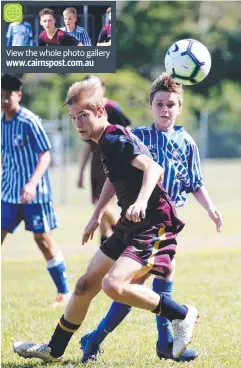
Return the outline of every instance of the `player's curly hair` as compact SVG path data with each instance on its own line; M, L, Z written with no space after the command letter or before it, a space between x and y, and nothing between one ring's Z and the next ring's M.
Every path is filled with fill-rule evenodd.
M66 101L64 105L71 105L75 103L79 104L83 107L91 110L95 110L98 108L104 108L104 103L102 89L101 91L100 84L94 79L87 79L79 82L75 82L69 89L67 93L67 97Z
M168 73L164 72L152 83L149 94L149 102L151 106L156 93L160 91L173 92L179 95L179 102L180 106L182 105L183 101L183 90L182 85L174 81Z

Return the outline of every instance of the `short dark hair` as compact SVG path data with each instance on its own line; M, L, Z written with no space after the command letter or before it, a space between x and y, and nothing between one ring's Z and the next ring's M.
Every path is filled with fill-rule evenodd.
M13 91L22 91L23 82L22 81L17 75L11 74L2 74L1 79L1 89L12 92Z
M42 16L47 15L52 15L54 19L55 17L55 15L54 10L47 8L42 9L39 13L40 20Z

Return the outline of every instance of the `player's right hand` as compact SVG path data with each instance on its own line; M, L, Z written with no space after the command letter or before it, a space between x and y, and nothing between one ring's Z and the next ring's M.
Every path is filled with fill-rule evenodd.
M96 229L97 229L100 224L100 220L98 218L94 217L93 216L85 228L84 231L82 238L82 245L83 245L88 242L89 238L92 240L93 238L94 233Z
M217 232L221 233L223 225L223 220L221 212L219 211L215 208L211 208L208 210L208 214L209 216L216 225Z
M144 200L136 200L136 202L130 206L129 207L126 212L126 217L129 221L138 222L139 222L145 218L146 214L147 202Z

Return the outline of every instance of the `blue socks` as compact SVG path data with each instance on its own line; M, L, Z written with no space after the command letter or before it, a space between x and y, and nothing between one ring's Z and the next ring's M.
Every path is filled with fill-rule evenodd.
M62 253L59 252L55 257L48 261L47 262L47 268L54 283L55 283L58 293L65 294L69 292L68 282L66 272L66 267Z
M91 334L90 339L93 344L101 344L101 343L109 333L113 331L124 319L128 314L131 311L132 307L124 304L119 303L114 301L111 306L105 317L102 320L97 327Z
M111 332L121 323L131 310L132 308L131 306L125 305L114 301L106 315L99 324L95 330L91 333L90 337L90 341L94 344L101 344L107 335ZM173 339L172 329L170 321L166 318L161 316L156 316L156 320L158 332L158 349L162 352L168 354L172 351ZM171 298L171 295L173 283L174 282L155 278L153 281L153 289L156 293L165 295Z
M159 350L164 353L168 354L172 349L173 341L173 337L171 325L170 321L166 318L162 316L156 316L156 321L158 333L158 343L157 345ZM171 294L173 285L173 282L171 281L160 279L155 278L153 281L153 291L154 291L159 294L165 295L171 298Z

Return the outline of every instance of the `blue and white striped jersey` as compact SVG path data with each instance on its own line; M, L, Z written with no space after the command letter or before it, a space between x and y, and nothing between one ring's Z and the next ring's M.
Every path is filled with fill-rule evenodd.
M83 45L87 46L91 46L91 41L89 36L87 32L84 28L77 25L76 26L73 32L68 32L66 27L59 28L63 31L67 33L71 36L75 38L80 42L84 44Z
M12 23L9 25L6 37L7 37L7 46L33 46L33 34L32 29L30 23L24 21L22 22L16 23Z
M3 164L2 173L2 201L9 203L21 203L20 198L21 191L34 172L38 162L40 153L49 150L51 147L49 140L43 128L40 118L26 108L21 107L12 121L5 121L5 117L3 114L1 121L1 147ZM45 203L52 200L52 196L48 172L47 170L37 187L36 194L33 203Z
M186 201L185 193L189 193L193 192L203 185L203 179L201 171L200 161L198 148L192 137L180 126L175 126L172 133L159 131L155 129L154 123L152 126L142 127L135 128L132 132L155 154L157 162L164 168L164 172L163 185L176 207L180 207L184 205Z

